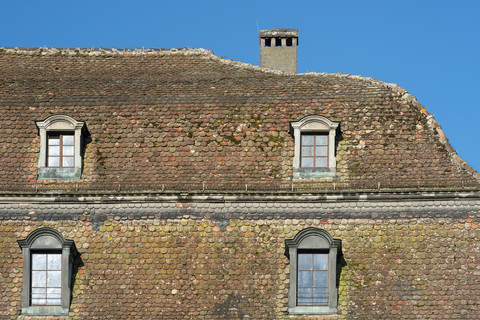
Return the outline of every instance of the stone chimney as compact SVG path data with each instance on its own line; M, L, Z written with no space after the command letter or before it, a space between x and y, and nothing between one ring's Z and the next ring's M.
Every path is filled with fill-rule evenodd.
M297 73L297 57L298 35L298 29L274 29L270 30L260 30L260 41L261 57L260 66L290 73Z

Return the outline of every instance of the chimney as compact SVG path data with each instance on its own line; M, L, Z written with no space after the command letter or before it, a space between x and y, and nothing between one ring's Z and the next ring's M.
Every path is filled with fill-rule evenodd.
M274 29L270 30L260 30L260 43L261 57L260 66L290 73L297 73L297 57L298 35L298 29Z

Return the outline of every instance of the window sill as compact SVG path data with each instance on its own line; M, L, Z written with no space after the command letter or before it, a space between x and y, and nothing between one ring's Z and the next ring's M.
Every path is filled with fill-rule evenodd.
M293 171L293 179L300 179L315 178L336 177L336 168L294 168Z
M313 315L319 315L336 314L338 313L337 308L331 308L327 306L321 307L299 306L295 306L297 307L292 307L288 309L288 313L294 315L304 315L308 314Z
M38 179L43 180L76 180L80 179L81 175L81 168L56 168L40 167L38 170Z
M35 316L68 316L69 312L69 310L64 308L61 306L28 306L30 307L23 308L21 313L24 315Z

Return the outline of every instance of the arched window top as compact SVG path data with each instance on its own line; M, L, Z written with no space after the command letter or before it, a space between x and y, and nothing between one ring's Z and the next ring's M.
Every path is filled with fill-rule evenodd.
M40 249L44 250L47 249L55 249L70 248L74 257L77 253L77 251L73 240L69 240L65 239L61 233L56 230L49 227L43 227L33 231L24 239L18 241L21 248Z
M290 259L289 252L289 248L302 249L324 249L337 248L341 245L341 240L333 239L329 233L325 230L313 227L309 227L298 232L293 239L289 239L285 240L285 255Z
M312 130L313 131L328 131L331 129L336 129L340 123L332 121L326 117L319 115L310 115L305 117L298 121L292 122L291 121L291 125L295 135L295 130L308 131Z
M83 128L85 122L77 121L70 116L64 115L53 115L42 121L36 122L38 129L55 130L79 130Z

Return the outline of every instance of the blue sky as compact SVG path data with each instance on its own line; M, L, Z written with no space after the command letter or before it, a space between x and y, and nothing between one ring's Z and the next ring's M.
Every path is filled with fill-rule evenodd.
M218 56L259 65L258 30L276 28L299 28L298 71L337 72L373 77L379 80L396 83L416 97L441 125L450 142L462 158L476 170L480 170L478 121L480 117L477 95L480 89L480 1L471 0L443 1L408 0L398 1L254 1L159 1L147 0L128 1L95 0L71 1L3 0L0 5L0 47L75 47L90 48L177 48L190 47L210 49Z

